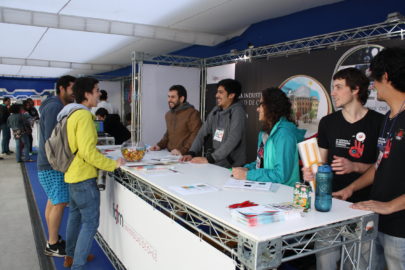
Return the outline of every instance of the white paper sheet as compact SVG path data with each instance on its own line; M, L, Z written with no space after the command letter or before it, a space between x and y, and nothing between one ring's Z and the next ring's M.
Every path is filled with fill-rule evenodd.
M179 186L170 186L169 188L178 193L184 195L189 195L200 194L205 193L218 191L219 190L215 187L202 183L197 183L195 184Z
M223 187L226 188L235 188L253 190L270 191L272 184L271 182L260 182L244 180L237 180L233 178L229 178L225 183Z

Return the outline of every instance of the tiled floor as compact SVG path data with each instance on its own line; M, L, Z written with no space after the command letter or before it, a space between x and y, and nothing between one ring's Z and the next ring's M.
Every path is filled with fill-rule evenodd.
M31 270L35 270L40 269L36 246L34 241L33 230L29 213L22 172L19 162L16 164L15 155L4 156L5 160L0 160L0 269L9 270L18 270L22 269Z

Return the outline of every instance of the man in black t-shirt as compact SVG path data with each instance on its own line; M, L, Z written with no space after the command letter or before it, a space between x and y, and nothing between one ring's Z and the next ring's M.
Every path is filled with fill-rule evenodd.
M332 188L332 191L337 191L349 185L354 181L371 166L376 161L377 153L376 144L383 115L364 107L369 95L369 80L361 71L355 68L346 68L336 73L333 77L333 88L330 94L334 100L336 107L341 109L321 119L318 130L318 144L320 148L321 157L323 161L331 165L334 172ZM317 254L317 269L337 269L337 263L340 258L340 248L325 251ZM352 202L356 202L369 199L370 188L355 193L347 199ZM304 179L308 181L314 178L314 176L309 169L303 169L304 173Z
M387 114L382 126L381 132L378 141L379 154L375 166L370 167L361 177L344 189L332 194L336 197L347 199L356 191L373 184L370 200L353 204L352 208L373 211L379 214L378 238L375 242L375 250L373 254L373 269L405 269L405 164L404 160L405 148L405 48L388 48L381 51L372 61L370 67L371 75L374 79L374 85L377 91L377 98L388 103L391 109Z
M98 120L102 120L104 124L104 131L114 137L116 145L120 145L127 140L131 139L131 135L127 128L120 122L120 117L116 114L109 114L107 109L103 108L99 108L95 113L96 116Z

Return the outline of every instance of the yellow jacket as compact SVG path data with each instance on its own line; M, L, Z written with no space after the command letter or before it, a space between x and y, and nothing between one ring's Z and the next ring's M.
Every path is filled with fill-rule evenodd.
M67 121L67 131L69 146L73 154L77 151L77 152L73 161L65 174L65 182L70 183L77 183L92 178L97 177L97 168L107 171L113 171L116 166L116 161L105 157L104 155L100 153L96 147L97 139L97 134L93 119L93 116L90 111L83 109L75 112L71 115Z

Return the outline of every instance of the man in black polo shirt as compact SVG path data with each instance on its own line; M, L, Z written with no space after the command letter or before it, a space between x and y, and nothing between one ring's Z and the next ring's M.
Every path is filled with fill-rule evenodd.
M352 183L366 171L371 166L375 163L377 154L376 146L383 115L367 108L364 105L367 101L369 94L369 80L363 72L355 68L348 68L338 71L333 77L333 87L331 91L331 95L334 101L336 107L341 109L322 118L319 124L318 131L318 143L322 160L331 165L334 172L332 186L332 191L338 191ZM341 257L341 252L339 247L316 253L317 261L317 269L323 270L324 269L333 270L338 268L337 264ZM370 199L371 187L353 193L347 200L353 203ZM314 176L309 168L303 168L304 179L308 181L314 179ZM329 244L322 241L316 243L317 247L327 246ZM363 267L368 262L363 259L359 267ZM368 249L363 247L364 250Z
M333 194L336 198L347 199L356 191L373 184L371 195L371 200L355 203L352 207L356 209L369 210L379 214L378 238L375 242L375 252L373 252L373 269L387 269L393 270L405 269L405 164L404 160L405 146L405 49L399 48L387 48L380 52L372 61L370 66L371 76L373 77L378 99L387 102L391 109L387 114L382 126L378 142L379 154L375 166L370 167L361 177L347 187Z

